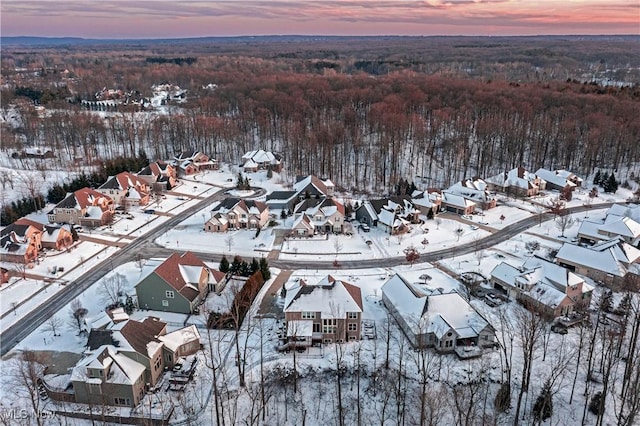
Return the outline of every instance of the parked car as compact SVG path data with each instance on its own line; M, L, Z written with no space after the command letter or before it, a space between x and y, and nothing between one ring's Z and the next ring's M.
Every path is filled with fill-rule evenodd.
M553 332L564 335L568 333L568 331L567 327L562 324L558 323L552 325L551 330Z
M361 228L364 232L368 232L370 231L370 227L366 224L361 224L360 226L360 230Z
M468 215L461 215L461 218L467 220L473 220L472 216Z
M145 209L143 212L146 214L155 214L155 210L153 209Z
M470 225L470 229L473 230L478 230L479 228L478 226L474 225Z

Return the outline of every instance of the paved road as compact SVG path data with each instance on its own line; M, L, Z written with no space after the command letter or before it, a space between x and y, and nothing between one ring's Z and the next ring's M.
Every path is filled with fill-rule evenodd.
M55 295L44 305L27 314L13 325L0 333L0 357L4 355L23 339L82 292L117 266L132 261L138 256L143 258L156 257L167 257L175 251L156 245L153 241L167 230L176 226L187 217L192 215L213 202L223 198L227 188L221 190L181 212L147 234L134 240L109 258L92 268ZM451 247L422 254L419 262L432 262L447 258L471 253L475 251L489 248L518 234L538 224L540 220L545 221L553 218L552 214L544 213L541 218L536 215L510 225L472 244ZM390 267L406 263L404 256L379 259L370 259L340 262L341 267L352 269L364 269L376 267ZM333 269L333 261L283 260L270 260L270 265L283 269ZM197 255L207 261L219 261L223 255L193 251ZM586 212L587 207L579 206L566 209L571 213ZM595 209L609 208L614 202L591 206Z
M192 215L214 202L222 198L227 189L222 189L166 221L161 226L134 240L107 259L92 267L80 277L66 285L64 289L58 292L43 305L26 314L18 321L0 333L0 356L3 356L21 340L26 337L50 317L61 309L98 280L119 265L134 260L136 255L144 253L144 248L169 229L174 227L187 217Z

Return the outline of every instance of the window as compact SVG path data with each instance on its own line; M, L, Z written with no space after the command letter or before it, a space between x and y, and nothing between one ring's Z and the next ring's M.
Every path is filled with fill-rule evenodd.
M163 307L167 307L169 306L169 302L166 300L162 300L162 305Z
M323 333L330 334L332 334L336 332L336 323L337 325L336 319L324 319L323 322Z
M321 324L319 323L313 323L313 333L320 333L321 331Z
M176 295L173 291L169 290L168 290L164 292L164 297L166 297L168 299L173 299Z
M124 405L128 406L131 405L130 402L129 398L125 398L115 397L114 400L115 405Z
M450 348L448 347L452 347L453 341L449 340L445 341L445 347Z
M357 319L358 317L358 313L356 312L348 312L348 319Z
M301 314L301 318L304 319L315 319L315 312L309 312L303 311Z
M100 394L101 392L101 384L91 383L89 385L89 390L91 394Z
M324 339L323 343L327 344L331 344L332 343L332 339Z
M349 323L348 326L348 331L357 331L357 324L355 323Z
M350 336L349 337L350 342L352 340L356 340L356 336L352 336L354 335Z
M156 371L160 368L162 359L162 357L159 357L155 360L154 365L154 370Z

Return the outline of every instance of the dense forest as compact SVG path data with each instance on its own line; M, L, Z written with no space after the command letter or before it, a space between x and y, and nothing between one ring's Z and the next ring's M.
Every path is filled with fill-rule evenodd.
M312 173L330 178L355 191L388 192L401 178L416 179L428 186L445 186L464 177L492 175L516 166L567 168L586 175L599 168L616 169L637 164L640 158L640 80L632 73L640 67L640 59L633 52L640 44L638 37L568 39L556 38L414 38L392 37L355 44L342 38L330 38L315 43L304 39L263 41L253 43L118 45L43 47L3 47L3 117L15 113L19 118L2 133L2 150L19 150L23 146L42 145L91 164L106 158L136 155L142 148L151 159L166 159L178 151L197 148L222 160L237 162L244 151L260 147L281 153L291 174ZM151 85L169 82L188 90L186 103L168 104L160 111L124 105L110 111L87 111L79 101L95 99L95 93L107 87L151 96Z

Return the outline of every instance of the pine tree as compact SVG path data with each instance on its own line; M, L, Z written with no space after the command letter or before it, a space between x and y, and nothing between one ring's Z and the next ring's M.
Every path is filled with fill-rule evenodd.
M599 170L598 170L595 175L593 180L593 184L596 185L600 185L601 183L601 174Z
M251 264L251 274L252 274L259 270L260 268L259 262L254 258L253 257Z
M544 421L552 416L553 410L553 406L551 390L551 384L549 380L546 380L542 388L541 392L536 401L533 408L533 414L535 419Z
M240 273L242 266L242 261L241 257L236 255L234 258L230 268L230 271L235 274L236 274Z
M127 296L124 308L125 312L129 315L130 315L134 312L135 308L132 297L131 296Z
M271 276L268 263L266 259L267 258L261 258L259 265L260 265L260 270L265 281L269 280Z
M228 261L225 255L224 254L220 262L219 269L221 272L225 273L229 272L230 268L229 262Z
M271 168L269 168L267 172L266 178L271 179L273 176L273 172Z
M613 172L612 172L609 177L607 181L607 187L609 188L607 192L615 193L617 191L618 187L618 183L615 176Z
M603 295L600 301L599 307L601 311L606 312L611 312L613 307L613 303L612 301L613 295L611 290L607 290Z

